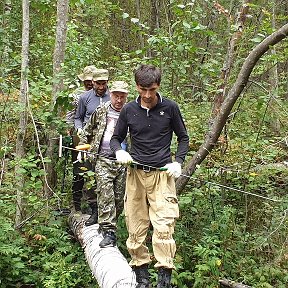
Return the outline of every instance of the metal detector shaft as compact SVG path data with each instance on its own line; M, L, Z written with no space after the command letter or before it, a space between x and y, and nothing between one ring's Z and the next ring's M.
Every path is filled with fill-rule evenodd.
M62 135L60 135L59 138L59 158L63 157L62 156L62 148L74 151L81 152L94 155L99 155L99 154L92 152L91 152L84 150L80 150L73 148L65 146L63 146L63 142ZM166 171L167 169L168 168L160 167L156 167L148 165L144 165L145 166L152 168L155 168L160 171ZM129 164L132 166L136 164L142 165L144 164L140 164L142 163L133 162Z
M89 154L94 154L99 155L96 153L91 152L84 150L80 150L73 148L65 146L63 146L63 138L61 134L59 137L59 158L63 157L62 156L62 150L63 148L69 150L80 152L81 152Z

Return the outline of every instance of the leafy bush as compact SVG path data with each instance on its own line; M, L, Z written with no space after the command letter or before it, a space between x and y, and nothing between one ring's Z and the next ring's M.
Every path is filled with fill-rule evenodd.
M14 197L1 194L0 200L0 209L2 212L0 218L0 266L1 276L0 287L21 287L25 284L31 287L95 287L95 281L92 277L84 256L83 251L78 242L74 241L70 234L67 231L67 224L64 217L56 217L52 214L38 214L34 220L28 222L21 233L13 228L13 221L4 214L13 215L14 209Z

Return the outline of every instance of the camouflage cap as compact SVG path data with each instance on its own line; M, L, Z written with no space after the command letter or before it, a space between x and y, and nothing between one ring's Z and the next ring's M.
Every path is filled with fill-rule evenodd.
M92 80L93 78L93 73L97 70L95 66L93 65L89 65L91 66L87 66L83 69L83 73L78 75L78 78L82 81L88 80Z
M109 77L109 73L108 70L104 69L96 69L93 74L93 81L103 80L108 81Z
M121 92L127 93L129 92L129 88L128 84L124 81L114 81L109 88L109 91L112 92L116 91Z

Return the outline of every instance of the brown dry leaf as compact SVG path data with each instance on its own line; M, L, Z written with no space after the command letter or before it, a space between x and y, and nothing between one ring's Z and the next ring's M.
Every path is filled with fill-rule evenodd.
M43 235L39 234L35 234L33 237L34 239L38 241L44 240L48 239Z

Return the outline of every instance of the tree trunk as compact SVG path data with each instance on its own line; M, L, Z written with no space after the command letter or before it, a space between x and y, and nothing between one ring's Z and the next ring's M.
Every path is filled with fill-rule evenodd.
M164 13L166 22L165 26L168 27L165 29L168 29L169 37L172 37L173 33L171 25L171 22L173 22L171 18L171 10L169 8L169 4L164 2L163 0L162 6L164 10Z
M151 0L151 26L150 24L151 29L151 33L153 33L155 30L160 28L160 22L159 1L157 0Z
M271 111L271 115L272 119L271 118L270 125L271 127L273 132L277 135L279 135L280 131L280 122L277 116L277 112L276 112L275 108L277 109L278 104L277 103L277 99L279 96L279 89L278 69L277 62L276 58L273 62L273 66L269 72L270 92L270 96L269 107ZM274 4L272 8L272 27L275 31L275 11L276 1L274 1ZM274 47L271 50L271 54L275 56L276 55L276 51Z
M61 66L64 61L67 33L67 24L68 16L69 0L57 0L57 17L56 38L53 59L53 84L52 91L51 114L54 109L55 104L59 93L63 88L63 80L61 76ZM56 172L54 168L55 167L53 151L57 140L52 140L56 138L55 131L55 125L52 125L48 137L48 141L47 155L52 162L46 164L47 182L44 187L46 196L51 196L51 189L55 186L56 182Z
M84 250L85 255L93 276L96 278L99 286L103 288L136 287L136 279L135 274L117 247L101 248L99 246L99 242L103 239L102 235L98 232L99 225L97 224L86 227L84 223L90 215L75 214L71 214L68 219L70 227L77 239L80 243Z
M27 120L27 105L28 83L27 79L28 67L29 45L29 0L23 0L22 3L23 18L22 37L22 47L21 56L22 60L21 69L21 85L20 90L19 101L21 108L18 130L16 144L16 154L17 164L15 167L15 176L17 185L16 189L17 189L16 207L15 224L16 227L22 221L24 217L23 197L24 175L19 173L20 166L19 161L25 156L24 143L25 136L26 132Z
M160 24L159 1L157 0L151 0L151 10L150 27L150 33L151 35L155 34L155 31L160 28ZM148 54L149 52L149 57L153 58L154 56L155 58L156 54L154 50L149 49Z
M8 52L9 48L9 43L6 42L9 42L4 40L6 39L2 39L2 42L5 43L3 49L0 54L0 63L2 68L0 72L1 77L2 75L2 79L6 79L5 71L7 66L9 62L9 56ZM11 12L12 9L11 0L6 0L4 6L4 12L2 17L2 21L1 25L4 32L3 34L1 35L8 35L9 21L11 19L9 19ZM0 87L0 95L2 92L2 88L4 91L3 87ZM5 33L5 30L6 31L8 32Z
M249 4L251 0L244 0L240 11L236 20L235 26L238 29L233 34L229 41L226 57L221 73L220 79L221 83L217 90L214 100L212 111L212 118L214 118L218 113L227 93L227 86L230 74L231 68L233 64L235 56L235 53L237 49L237 44L242 35L247 14L249 10ZM222 11L222 9L225 10L223 7L218 4L218 10Z
M214 120L205 138L204 142L187 165L183 173L190 176L195 172L196 166L202 162L214 147L222 130L233 107L233 106L243 90L247 83L250 75L254 67L263 54L268 51L271 47L279 42L285 38L288 34L288 24L286 24L272 34L266 38L251 51L248 56L245 60L239 73L236 81L233 86L230 90L221 107L219 113ZM176 183L178 194L182 191L189 180L189 177L179 177Z
M141 22L141 11L140 0L136 0L136 4L135 2L136 6L137 16L140 22ZM141 50L142 49L144 49L144 41L142 33L138 33L140 45Z
M54 51L53 58L53 76L52 99L52 108L56 100L59 92L63 89L63 77L60 76L61 72L61 66L64 62L66 44L67 32L68 11L69 5L69 0L58 0L57 5L57 17L56 38Z

